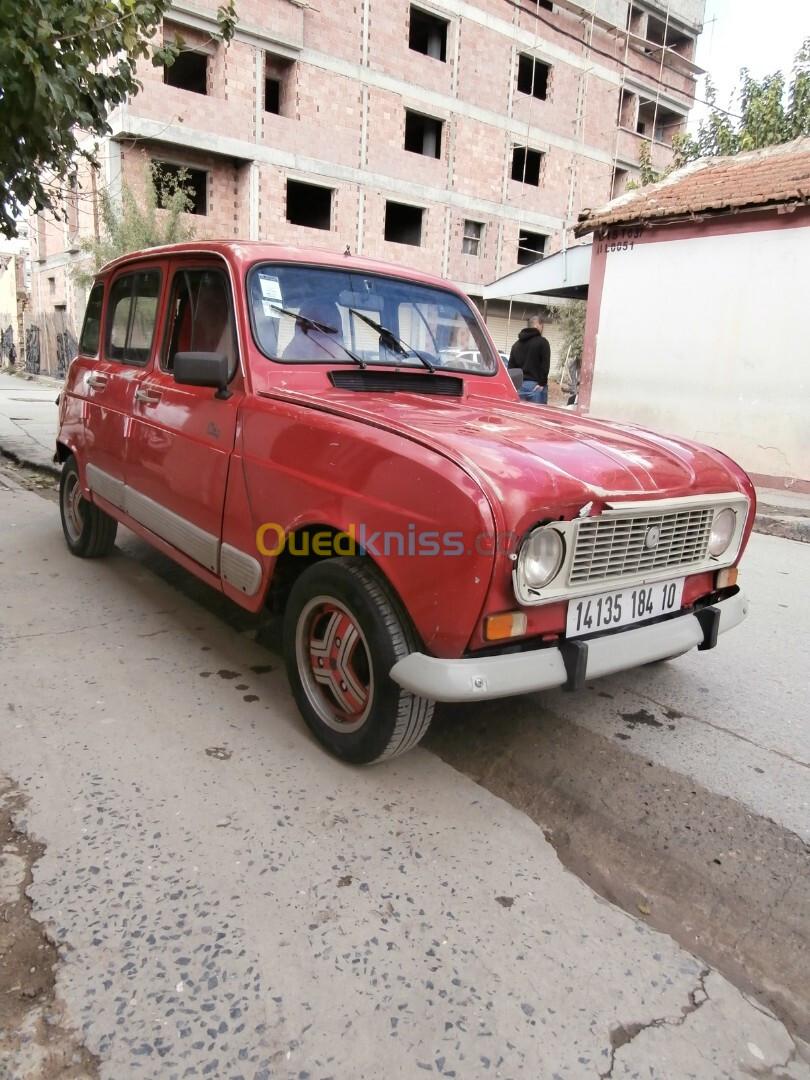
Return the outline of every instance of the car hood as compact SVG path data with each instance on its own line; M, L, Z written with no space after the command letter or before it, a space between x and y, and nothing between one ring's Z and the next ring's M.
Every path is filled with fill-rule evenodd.
M565 409L474 397L447 400L406 393L369 395L335 390L310 400L316 407L353 417L397 433L441 452L478 480L494 507L501 505L510 524L546 506L554 508L555 517L593 502L596 513L605 502L630 501L646 498L676 498L697 494L739 491L750 494L750 483L744 473L721 453L703 445L630 425L589 418Z

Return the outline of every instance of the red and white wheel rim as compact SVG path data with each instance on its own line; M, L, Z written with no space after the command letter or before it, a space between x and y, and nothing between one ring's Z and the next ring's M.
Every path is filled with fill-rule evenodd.
M357 730L366 722L373 700L373 670L367 641L356 619L346 607L334 598L322 596L310 600L302 611L297 624L296 641L296 656L298 669L307 697L323 723L334 730L347 733Z

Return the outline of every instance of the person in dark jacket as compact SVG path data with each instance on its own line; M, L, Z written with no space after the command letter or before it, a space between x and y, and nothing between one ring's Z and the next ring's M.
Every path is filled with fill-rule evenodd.
M518 339L511 348L508 367L519 368L523 371L524 380L518 396L523 400L546 404L548 400L548 379L550 364L550 345L542 333L544 324L540 316L532 316L527 327L520 331Z

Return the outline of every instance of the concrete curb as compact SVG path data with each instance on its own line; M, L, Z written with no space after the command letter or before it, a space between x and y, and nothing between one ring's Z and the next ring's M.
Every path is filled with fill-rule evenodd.
M58 479L61 475L62 466L56 463L51 464L40 461L38 462L30 460L7 448L0 446L0 456L8 460L21 467L48 474Z
M754 531L810 544L810 518L800 516L765 512L756 514L754 525Z

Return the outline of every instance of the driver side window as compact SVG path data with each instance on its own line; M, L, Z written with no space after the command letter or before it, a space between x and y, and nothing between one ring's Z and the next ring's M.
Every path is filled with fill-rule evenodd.
M162 360L163 370L173 371L175 353L180 352L202 352L224 354L228 357L231 378L235 374L238 362L236 337L229 285L225 273L217 269L197 269L178 270L173 277L168 313L168 325Z

